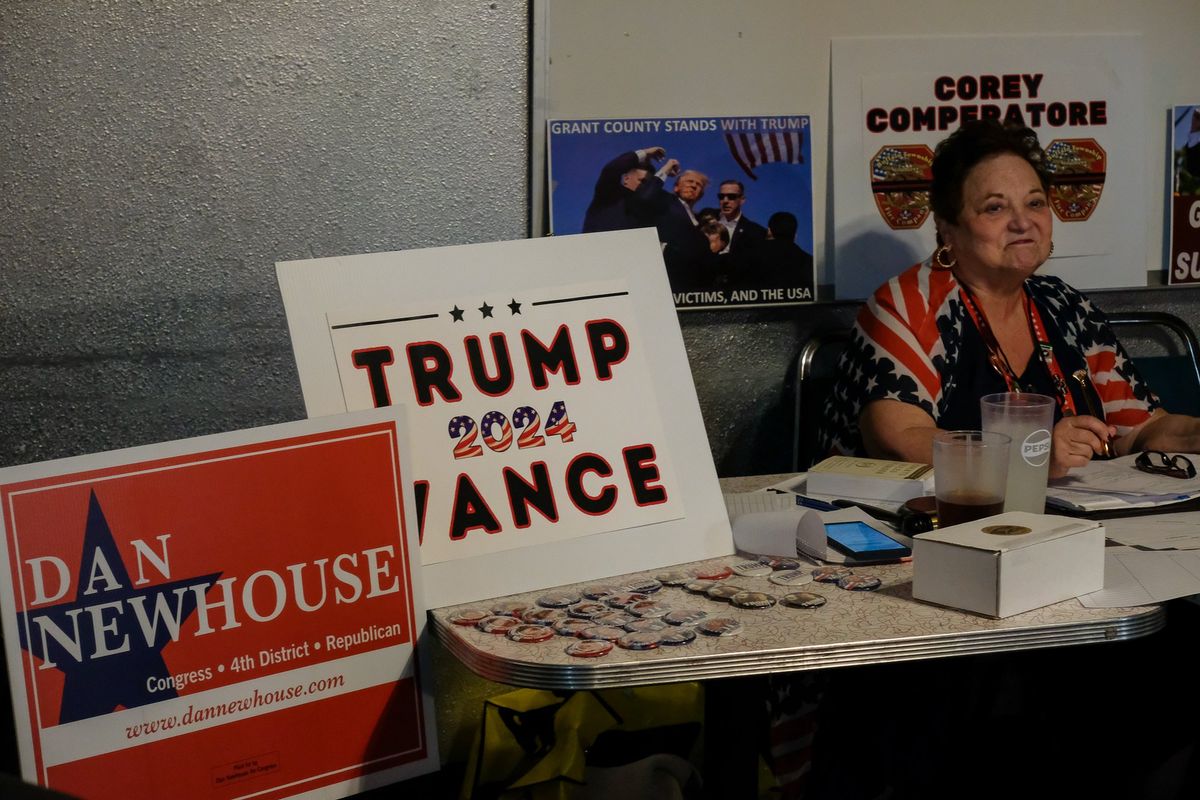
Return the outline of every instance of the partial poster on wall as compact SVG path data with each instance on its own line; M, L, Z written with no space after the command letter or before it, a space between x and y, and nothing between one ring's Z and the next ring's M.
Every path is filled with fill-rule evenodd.
M833 275L838 299L866 298L882 282L930 256L935 247L935 231L929 205L930 169L935 145L968 120L985 117L1025 125L1035 130L1047 155L1054 217L1054 257L1040 269L1083 289L1145 285L1145 230L1143 141L1146 116L1140 96L1143 82L1137 35L1076 36L853 38L832 41L834 207Z
M652 227L657 230L676 308L736 307L811 302L814 298L811 159L812 145L809 117L802 114L725 117L551 120L548 124L551 231L556 235Z
M397 409L380 409L0 470L0 606L23 778L68 794L93 800L341 797L434 770L438 767L432 698L417 660L425 621L406 436Z
M1168 284L1173 285L1188 285L1200 283L1200 105L1181 105L1173 109L1172 184L1168 206L1171 224L1170 260L1168 266Z

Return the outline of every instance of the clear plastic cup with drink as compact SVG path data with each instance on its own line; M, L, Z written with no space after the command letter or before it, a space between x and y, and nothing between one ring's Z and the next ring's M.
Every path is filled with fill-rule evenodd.
M1001 513L1004 507L1009 460L1010 437L993 431L961 430L957 431L937 431L933 443L933 456L935 475L935 493L940 529Z
M984 396L981 401L982 429L1008 435L1012 441L1010 452L1004 511L1025 511L1033 513L1044 513L1052 433L1054 422L1055 399L1041 394L1009 392Z

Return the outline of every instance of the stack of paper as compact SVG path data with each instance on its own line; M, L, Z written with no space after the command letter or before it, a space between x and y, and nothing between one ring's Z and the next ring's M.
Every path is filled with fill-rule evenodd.
M1047 491L1047 501L1050 505L1081 511L1103 511L1159 507L1200 497L1200 478L1182 479L1138 471L1134 465L1137 455L1129 455L1108 461L1094 460L1084 467L1072 469L1068 476L1051 481Z

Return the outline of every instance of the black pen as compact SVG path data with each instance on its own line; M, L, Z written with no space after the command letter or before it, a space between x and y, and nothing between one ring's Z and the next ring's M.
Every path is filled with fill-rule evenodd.
M1078 384L1089 414L1107 424L1104 413L1098 402L1098 395L1087 371L1081 368L1072 373L1072 377ZM1115 457L1111 439L1106 436L1102 443L1102 451L1098 457L1105 459L1111 459Z

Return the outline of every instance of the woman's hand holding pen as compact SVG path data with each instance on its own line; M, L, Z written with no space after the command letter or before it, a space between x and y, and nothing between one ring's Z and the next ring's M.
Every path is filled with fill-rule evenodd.
M1064 416L1055 426L1052 436L1049 477L1056 478L1065 476L1070 468L1085 466L1094 456L1105 454L1105 446L1116 436L1116 429L1093 416L1088 415Z

